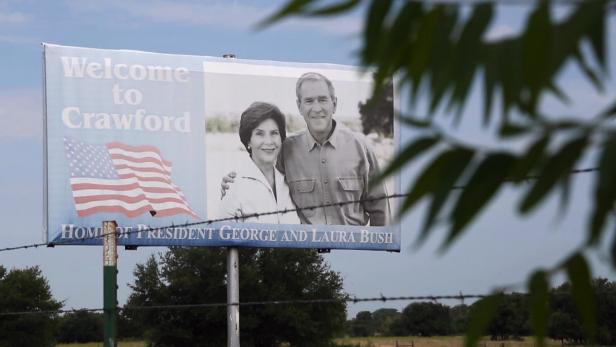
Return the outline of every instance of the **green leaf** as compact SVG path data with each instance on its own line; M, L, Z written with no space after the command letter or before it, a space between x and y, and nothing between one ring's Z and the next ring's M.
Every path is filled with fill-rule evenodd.
M462 231L475 217L479 212L496 194L509 174L516 161L516 157L507 153L496 153L488 156L482 161L466 184L464 189L459 196L451 216L452 222L452 226L443 247L446 248L451 245L456 238L460 236Z
M608 119L616 115L616 100L612 105L608 106L605 110L598 115L597 118Z
M262 29L271 25L281 20L286 17L294 15L302 14L304 10L307 6L316 0L289 0L284 7L283 7L277 12L271 15L260 22L256 26L257 29Z
M584 127L584 124L583 124L579 121L571 119L563 119L565 118L564 114L561 118L564 118L561 120L550 123L546 125L554 129L562 130L579 129Z
M593 84L599 92L604 92L603 85L601 80L595 72L588 64L584 55L580 51L580 49L577 49L575 55L574 55L582 71L586 76Z
M525 83L530 86L530 100L537 100L537 95L546 85L549 80L549 69L552 38L551 22L548 1L542 1L538 6L531 14L528 21L526 29L522 37L522 42L523 74ZM535 103L531 101L530 108L531 113L535 111Z
M429 69L428 73L431 77L430 84L430 114L432 115L446 93L452 86L450 83L452 81L454 72L451 57L456 44L451 39L455 37L458 30L458 7L452 6L443 6L444 8L442 17L432 44ZM417 96L414 93L413 97Z
M558 185L560 188L560 194L559 215L564 216L566 208L568 205L570 197L570 191L571 175L565 175L559 180Z
M412 117L411 117L402 116L398 118L402 124L403 124L416 128L420 128L424 129L429 128L432 123L432 122L428 120L424 120Z
M615 233L614 238L612 241L611 249L610 249L612 265L613 268L616 268L616 235Z
M509 138L527 134L528 132L533 130L533 128L528 126L522 126L509 123L505 123L500 129L499 135L504 138Z
M436 6L419 19L412 47L413 53L411 58L407 65L410 75L413 81L414 91L418 90L423 76L427 74L426 70L430 62L432 52L432 48L434 44L434 35L438 33L437 29L441 24L445 9L443 6ZM391 41L392 45L399 45L399 42ZM413 13L417 13L416 9ZM404 27L408 27L407 23Z
M529 287L530 297L530 318L531 326L533 330L539 347L545 347L545 337L547 336L548 328L549 304L548 287L549 287L547 275L546 271L535 271L530 279Z
M495 88L498 78L497 72L498 70L498 61L495 46L491 44L487 44L484 49L483 66L483 81L484 91L483 95L484 99L483 114L483 125L487 126L491 119L491 114L494 94L495 92Z
M496 73L499 78L499 84L502 95L502 112L506 117L511 108L520 101L519 96L523 87L522 68L522 56L521 41L518 39L507 39L493 44L493 48L496 52L491 58L495 60L489 63L498 67ZM533 114L522 114L526 116L533 117Z
M539 202L543 200L554 187L557 182L565 175L569 175L575 164L588 145L588 137L585 133L583 136L577 137L563 145L560 150L548 160L542 169L538 178L524 198L520 206L520 212L526 213L532 210Z
M381 174L377 180L379 182L386 177L390 175L394 172L400 169L405 165L411 163L415 158L419 156L426 151L430 149L434 145L439 142L439 137L424 137L408 144L393 160L388 166Z
M466 334L464 344L465 347L476 347L479 341L486 331L489 324L495 315L498 308L503 298L503 294L499 293L496 293L480 300L474 305L474 309L471 311L468 328Z
M590 27L587 35L590 37L591 46L598 61L605 72L607 69L606 58L605 37L604 39L606 25L605 20L607 13L605 9L607 5L605 0L598 0L596 1L586 1L581 3L581 8L587 8L590 13L589 18L590 18L589 23Z
M568 259L564 265L568 276L572 286L572 295L586 333L589 338L592 346L595 340L597 331L597 300L591 284L591 274L585 257L581 253L576 253Z
M308 11L307 14L313 16L321 16L336 15L350 10L359 4L360 0L344 0L346 1L341 1L337 3L312 10Z
M454 79L452 82L454 88L448 105L448 109L456 108L458 120L463 109L475 75L483 48L482 38L492 19L493 13L493 4L489 2L481 2L474 6L473 11L468 19L456 44L454 54L456 58L452 69L454 73Z
M364 29L364 47L362 51L362 56L364 64L369 64L373 63L378 55L379 49L383 35L383 24L393 3L393 0L383 0L381 1L372 1L372 2L367 12Z
M566 104L572 103L570 99L557 85L553 83L549 83L547 87L547 89L553 93L560 101Z
M550 139L548 135L546 134L533 143L522 157L518 161L515 168L512 172L512 178L516 183L526 178L528 174L534 170L543 160L545 151Z
M452 170L458 171L461 167L465 167L472 156L473 152L467 149L461 148L457 148L446 151L444 151L429 164L425 168L415 181L407 196L403 202L398 215L402 215L418 202L422 198L427 195L439 193L443 190L449 191L452 188L446 183L452 184L451 181L460 177ZM424 228L418 240L422 240L427 236L429 229ZM425 222L427 223L430 213L434 213L434 209L439 207L433 202Z
M372 52L379 65L376 81L387 76L392 75L394 71L398 71L405 65L410 63L416 58L415 53L415 49L414 34L424 13L423 4L416 2L407 2L398 12L390 28L384 28L380 34L378 45L378 51ZM415 80L413 76L406 76L402 80L411 85L411 92L413 92ZM410 70L406 72L410 75Z
M602 144L602 149L599 157L597 166L599 169L598 177L595 181L594 203L590 226L588 244L596 244L599 242L604 230L605 219L614 207L616 199L616 132L607 132L606 138Z
M430 193L432 197L422 229L419 241L422 242L428 234L436 218L445 204L455 184L460 181L460 178L464 176L464 172L474 156L474 152L465 148L455 148L444 154L443 157L447 157L442 164L437 175L438 183L432 189Z

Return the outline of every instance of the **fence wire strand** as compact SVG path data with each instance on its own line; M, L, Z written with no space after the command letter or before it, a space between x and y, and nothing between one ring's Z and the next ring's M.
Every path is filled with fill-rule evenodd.
M389 297L381 295L377 297L369 297L359 298L346 295L345 297L338 298L294 299L289 299L258 301L202 303L190 304L164 304L142 305L128 305L116 307L118 311L170 310L202 309L207 308L215 308L231 306L238 306L242 307L255 306L278 305L313 304L332 304L341 303L357 304L369 302L381 302L383 303L395 301L425 301L438 302L442 300L453 300L465 305L465 300L480 299L497 295L519 295L526 296L531 295L528 293L501 289L494 289L490 294L463 294L462 290L458 294L452 295L434 295L412 296L397 296ZM82 308L78 309L17 311L9 312L0 312L0 317L7 316L34 315L46 314L46 315L82 312L104 312L105 308ZM549 296L568 296L573 295L569 292L552 292ZM597 292L597 294L616 294L615 290L605 290Z
M255 306L278 305L309 304L321 304L350 303L355 304L369 302L413 301L427 301L450 300L456 300L462 302L466 299L479 299L489 296L485 294L460 294L454 295L439 295L417 296L405 296L387 297L383 296L359 298L355 297L331 298L323 299L285 299L279 300L257 301L234 302L228 303L224 302L210 303L184 304L146 305L129 305L116 308L121 311L153 310L172 309L187 309L214 308L232 306ZM80 309L56 310L25 311L5 312L0 312L0 316L36 315L37 314L59 314L81 312L85 311L90 312L103 312L104 308L84 308Z
M261 213L256 213L239 216L211 219L180 224L172 224L167 226L155 227L126 231L113 232L119 237L133 234L167 229L172 228L180 228L224 222L240 222L244 219L253 218L270 215L289 213L328 207L339 207L350 204L379 201L377 200L402 198L407 197L410 193L400 193L370 198L366 198L322 204L273 211ZM61 242L45 243L37 243L10 247L0 248L0 252L12 251L21 249L36 248L41 246L70 245L75 245L76 242L84 242L88 240L99 239L111 234L112 233L100 233L100 234L79 238L73 238L65 243ZM599 168L591 168L577 169L569 171L569 175L599 172ZM525 176L523 180L536 180L541 176ZM461 190L465 188L464 184L451 187L452 190ZM513 179L507 179L506 182L513 182Z

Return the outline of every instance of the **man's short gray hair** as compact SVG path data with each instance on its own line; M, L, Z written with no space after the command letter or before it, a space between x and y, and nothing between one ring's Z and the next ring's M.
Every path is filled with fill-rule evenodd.
M326 82L330 95L331 99L334 100L335 98L335 91L334 87L332 83L328 78L323 75L319 73L313 72L308 72L300 76L296 84L296 94L297 98L301 103L300 90L301 86L304 82L309 80L312 81L322 81Z

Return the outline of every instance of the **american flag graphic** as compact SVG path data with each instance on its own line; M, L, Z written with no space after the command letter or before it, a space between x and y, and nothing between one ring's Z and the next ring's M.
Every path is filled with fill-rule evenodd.
M197 218L197 214L191 209L180 188L171 181L172 163L163 159L157 147L145 145L141 146L132 146L118 142L114 142L103 145L91 144L70 138L64 138L65 151L69 167L71 189L78 215L82 217L98 213L121 213L131 218L148 212L157 217L164 217L182 214L187 214Z

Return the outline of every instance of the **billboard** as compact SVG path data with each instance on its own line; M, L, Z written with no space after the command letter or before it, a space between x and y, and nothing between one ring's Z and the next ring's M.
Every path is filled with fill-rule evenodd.
M44 44L45 134L45 242L56 245L101 245L102 221L115 220L121 233L118 244L138 246L224 246L400 250L400 228L394 222L394 201L386 197L396 193L399 185L395 177L376 185L374 178L392 157L398 145L397 128L393 121L393 90L386 91L378 101L371 102L372 78L350 66L260 61L72 47Z

